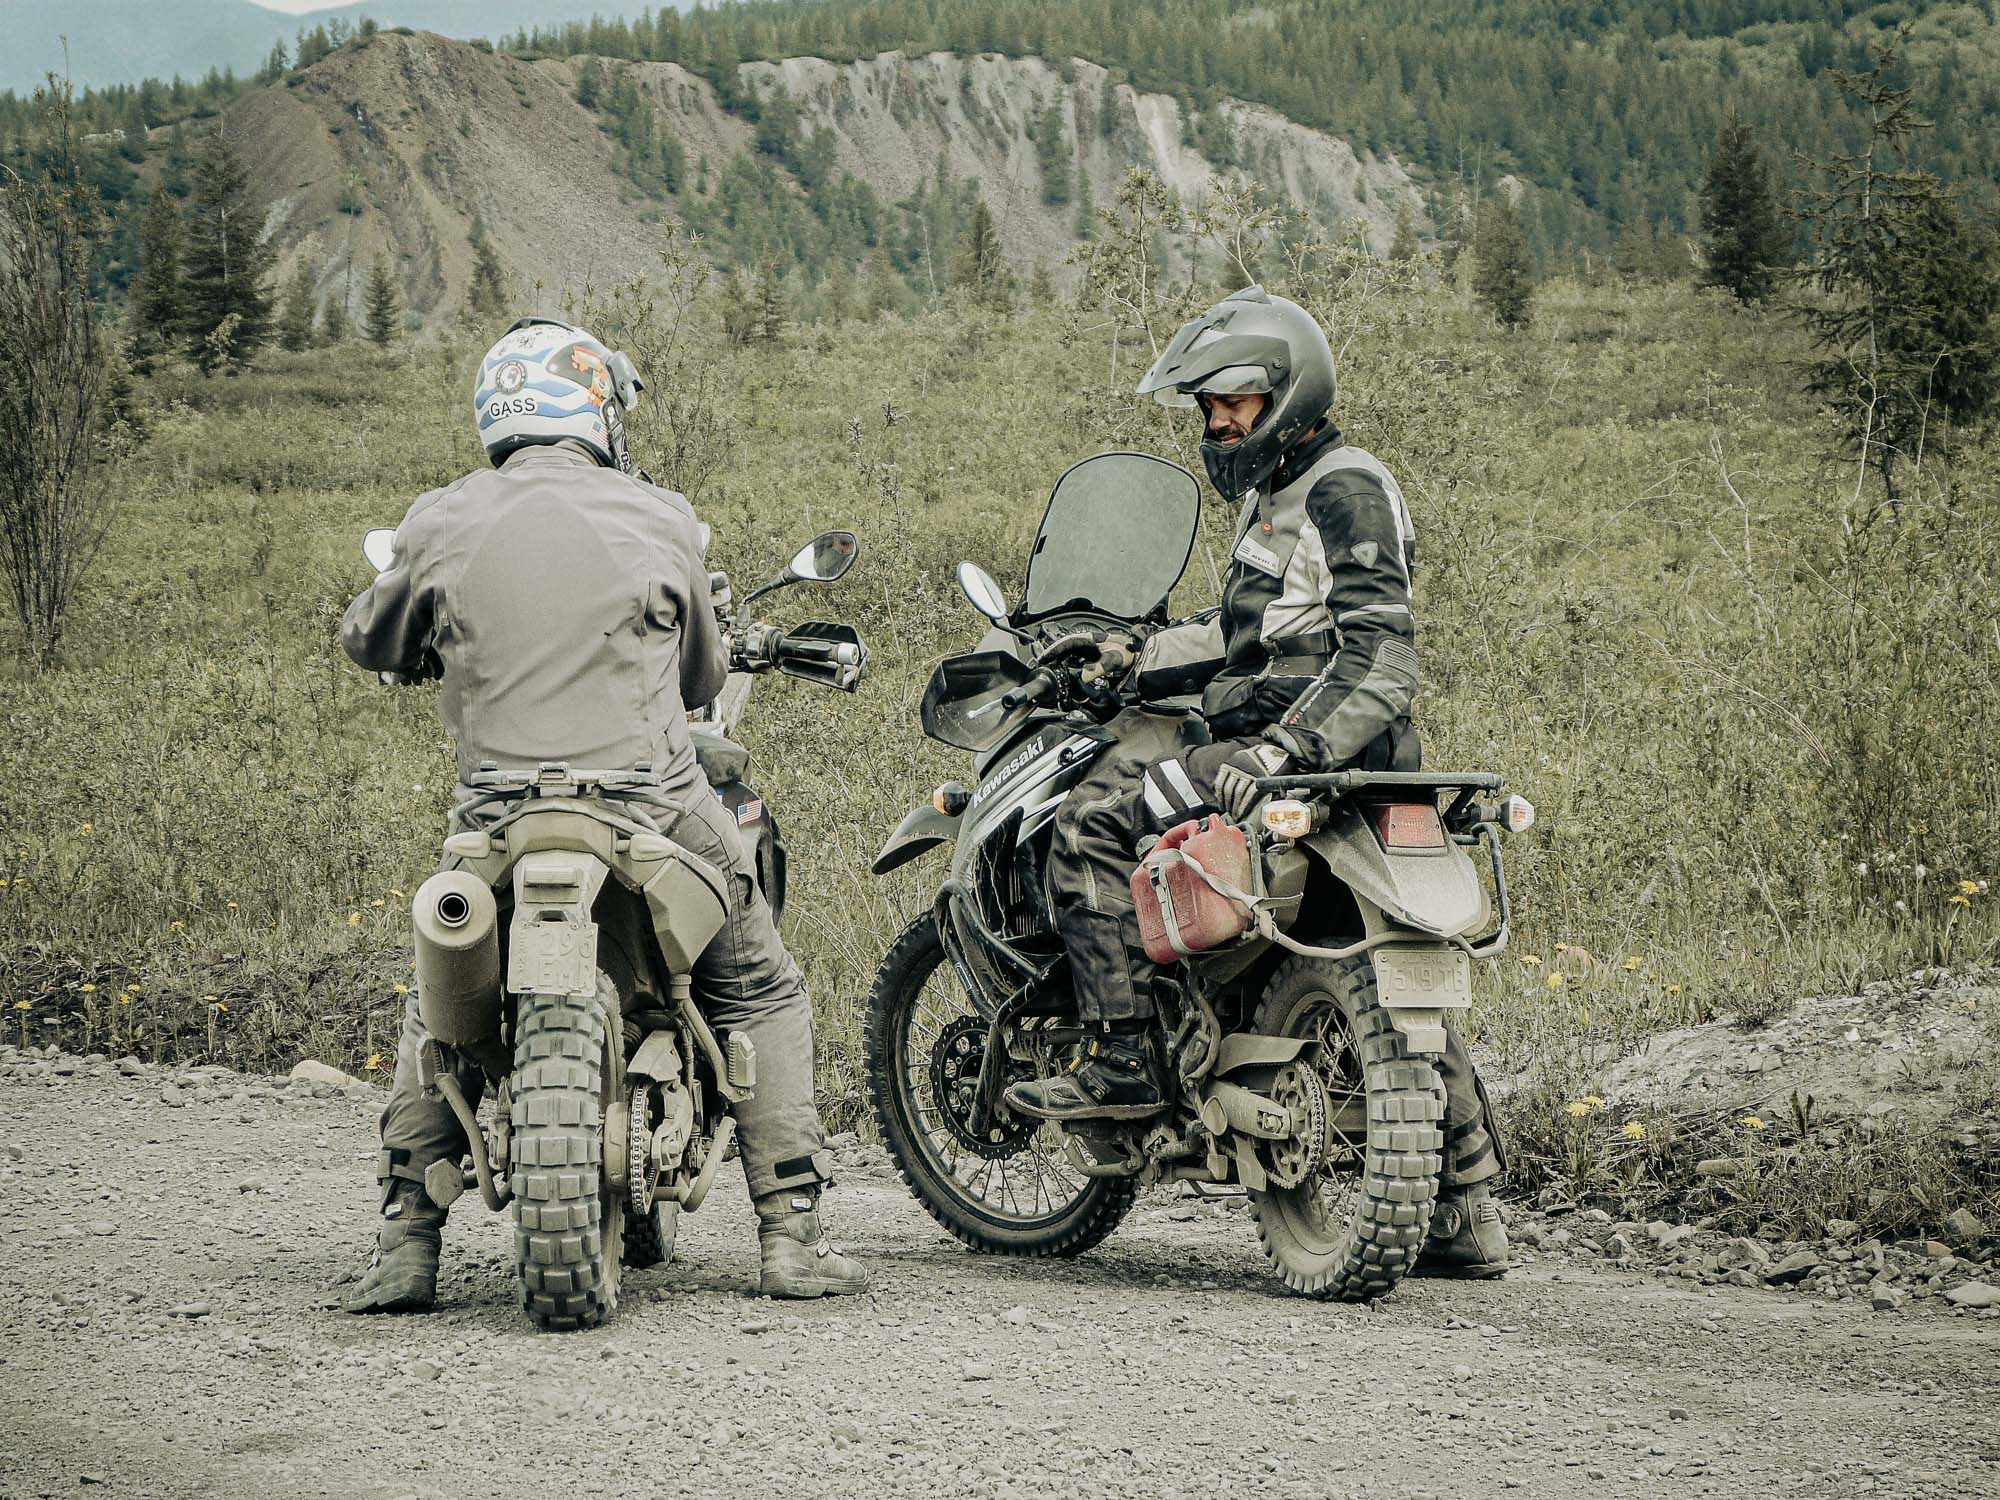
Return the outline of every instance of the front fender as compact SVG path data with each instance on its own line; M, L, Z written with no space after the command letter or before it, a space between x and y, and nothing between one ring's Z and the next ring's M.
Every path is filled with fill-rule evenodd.
M911 810L901 821L871 865L871 873L879 877L899 868L939 845L956 840L962 821L962 816L948 816L927 802Z

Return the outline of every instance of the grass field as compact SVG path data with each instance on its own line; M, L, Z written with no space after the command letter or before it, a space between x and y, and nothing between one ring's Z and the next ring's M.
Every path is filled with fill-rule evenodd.
M1557 1099L1646 1032L1715 1013L1766 1013L1794 994L1994 955L2000 826L2000 518L1991 448L1929 458L1897 518L1828 453L1790 365L1801 352L1785 323L1683 288L1545 287L1531 331L1504 336L1452 291L1368 293L1330 281L1299 285L1342 347L1341 425L1402 475L1417 521L1427 763L1501 771L1541 809L1537 829L1510 845L1519 929L1513 953L1481 971L1477 1025L1510 1066L1535 1065ZM365 1071L389 1051L407 967L407 891L431 869L452 776L430 689L386 691L344 661L334 637L340 611L366 578L358 536L480 461L467 408L477 334L386 350L355 345L285 357L237 379L163 373L145 388L152 422L59 673L0 677L0 905L8 1030L20 1038L284 1068L304 1053ZM1191 430L1129 397L1145 341L1090 311L1013 315L952 305L907 320L794 330L781 345L726 345L704 305L679 369L708 371L715 421L699 503L740 590L824 526L860 532L863 562L840 586L778 596L772 617L850 619L872 644L874 673L854 699L783 679L761 685L746 736L794 851L790 938L815 986L829 1119L857 1121L858 1002L890 937L927 900L926 865L878 882L864 868L900 813L965 762L919 735L915 704L932 663L977 637L951 568L968 556L1015 582L1048 488L1068 461L1114 443L1192 457ZM1228 520L1212 498L1183 594L1190 607L1213 597Z

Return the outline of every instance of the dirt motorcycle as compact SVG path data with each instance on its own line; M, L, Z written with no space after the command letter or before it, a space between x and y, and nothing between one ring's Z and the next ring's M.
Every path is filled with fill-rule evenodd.
M946 783L902 821L872 866L881 876L941 846L952 858L931 909L902 932L881 964L867 1003L864 1052L873 1108L902 1177L937 1222L975 1252L1076 1256L1113 1232L1144 1185L1180 1182L1248 1190L1268 1262L1291 1289L1323 1298L1370 1299L1389 1292L1414 1263L1432 1218L1441 1159L1444 1095L1435 1067L1447 1015L1470 1004L1471 963L1503 951L1510 927L1499 835L1528 827L1534 810L1489 774L1342 772L1271 777L1245 825L1218 818L1170 830L1145 856L1134 891L1149 944L1177 963L1159 1009L1171 1102L1146 1120L1050 1122L1015 1112L1004 1097L1009 1085L1060 1071L1083 1039L1067 959L1052 923L1045 881L1058 808L1113 745L1162 757L1206 735L1173 666L1148 671L1148 642L1167 633L1166 600L1187 566L1199 513L1199 485L1184 468L1144 454L1105 453L1071 466L1051 494L1017 605L974 563L959 565L960 587L992 627L978 651L941 662L920 704L925 734L974 754L973 784ZM1494 889L1489 898L1470 850L1484 850Z
M594 1327L616 1308L623 1266L646 1268L671 1258L680 1213L701 1207L734 1140L731 1106L756 1088L755 1046L742 1034L716 1035L692 1001L690 972L726 919L728 874L668 838L646 798L651 773L545 763L532 769L484 769L470 778L472 797L455 808L440 870L415 892L413 918L419 1008L430 1039L420 1053L420 1085L455 1113L471 1146L470 1165L438 1161L425 1174L425 1190L443 1206L474 1185L491 1210L514 1206L516 1266L525 1311L545 1331ZM733 615L719 607L730 657L729 683L694 728L698 753L720 798L735 811L774 906L782 900L783 846L763 804L741 780L749 755L731 736L755 676L774 670L852 692L866 669L867 649L852 626L814 622L782 629L752 619L752 604L780 587L839 579L859 556L854 533L836 530L805 545L777 578L752 592ZM493 1097L492 1123L484 1128L449 1064L455 1054L478 1065ZM379 572L393 560L393 531L370 531L362 551Z

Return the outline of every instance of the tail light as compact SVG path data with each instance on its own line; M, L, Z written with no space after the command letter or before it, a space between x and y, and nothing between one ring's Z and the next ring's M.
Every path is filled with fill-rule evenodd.
M1438 809L1433 802L1388 804L1377 812L1377 830L1385 848L1395 850L1430 850L1446 848L1446 839Z

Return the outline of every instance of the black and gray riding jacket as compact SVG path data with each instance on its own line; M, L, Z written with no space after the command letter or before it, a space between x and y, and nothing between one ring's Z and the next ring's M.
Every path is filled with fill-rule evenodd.
M1417 742L1408 717L1419 680L1410 584L1415 537L1400 485L1381 462L1330 427L1290 452L1266 486L1246 497L1236 524L1232 561L1208 636L1221 655L1203 693L1202 712L1219 738L1262 733L1314 767L1328 769L1361 762L1375 769L1413 767Z

